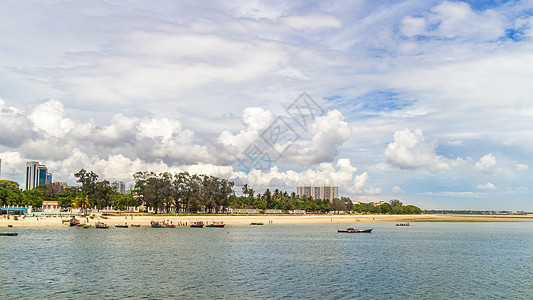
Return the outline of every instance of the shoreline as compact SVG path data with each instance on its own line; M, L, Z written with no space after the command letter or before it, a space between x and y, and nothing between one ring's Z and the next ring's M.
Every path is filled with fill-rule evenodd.
M248 225L251 223L257 223L287 225L310 224L341 224L374 223L437 222L533 222L533 215L439 215L435 214L429 215L421 215L293 215L263 215L253 216L247 215L243 216L239 215L202 215L196 216L192 215L180 216L132 216L111 216L89 218L88 224L93 225L98 221L104 222L111 227L117 224L138 224L142 226L150 226L150 221L172 221L173 224L185 224L190 225L191 222L202 221L205 223L222 222L227 225ZM0 219L0 228L7 228L9 224L15 227L68 227L61 221L69 218L65 217L32 217L20 218L16 222L11 215L9 221L4 215ZM87 223L87 218L76 217L83 223Z

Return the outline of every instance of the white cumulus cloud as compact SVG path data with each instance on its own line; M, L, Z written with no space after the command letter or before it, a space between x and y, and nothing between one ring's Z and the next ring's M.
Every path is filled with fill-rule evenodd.
M393 142L389 143L385 151L385 156L388 163L401 169L415 169L425 167L435 170L451 170L460 166L464 162L460 157L454 160L448 159L435 153L435 142L426 142L425 138L421 129L416 129L413 133L410 129L405 129L394 132Z
M479 161L475 163L474 168L479 171L484 172L489 172L494 169L497 163L496 158L490 153L486 155L482 157L481 157Z
M495 190L495 185L489 182L485 183L487 184L481 184L477 185L478 190L479 189L488 190Z

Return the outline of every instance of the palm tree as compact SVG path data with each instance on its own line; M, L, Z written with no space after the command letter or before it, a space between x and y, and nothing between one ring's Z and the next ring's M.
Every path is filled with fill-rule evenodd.
M74 204L73 202L74 207L79 208L81 209L85 216L86 214L87 216L87 209L93 206L93 204L92 202L87 195L79 194L74 200Z

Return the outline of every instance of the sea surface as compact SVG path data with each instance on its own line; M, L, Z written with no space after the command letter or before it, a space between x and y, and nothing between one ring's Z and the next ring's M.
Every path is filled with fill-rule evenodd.
M513 222L509 223L413 223L408 227L397 227L392 223L363 224L358 227L374 227L373 233L337 233L337 229L343 229L354 224L234 226L223 228L192 228L186 227L158 229L145 227L135 228L86 229L65 227L47 228L2 228L0 231L16 230L20 234L15 237L0 237L0 299L170 299L444 299L533 299L533 222Z

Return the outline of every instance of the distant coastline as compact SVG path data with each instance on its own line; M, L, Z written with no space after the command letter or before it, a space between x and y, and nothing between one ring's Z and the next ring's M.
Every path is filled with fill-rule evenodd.
M145 215L123 216L112 216L88 218L78 218L83 222L87 222L92 225L98 221L104 222L111 226L118 224L138 224L142 226L150 226L150 222L153 220L159 221L166 220L172 221L174 224L183 223L189 224L196 221L203 221L204 223L221 222L229 226L236 225L240 226L249 224L255 222L259 222L276 225L321 224L333 223L344 224L351 224L356 226L357 223L414 222L518 222L522 221L529 222L533 222L533 215L458 215L450 214L396 215L374 215L370 214L360 215L341 215L327 214L325 215L237 215L192 215L178 216L172 215L154 216ZM4 228L8 225L15 227L50 227L59 226L66 227L61 220L67 218L53 217L33 217L27 216L16 221L11 217L9 220L5 217L0 217L0 228Z

